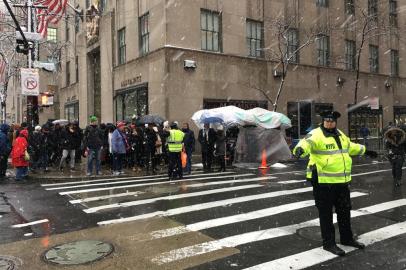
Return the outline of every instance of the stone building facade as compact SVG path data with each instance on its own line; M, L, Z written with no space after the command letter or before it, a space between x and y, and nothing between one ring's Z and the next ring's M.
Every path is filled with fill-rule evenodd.
M404 43L406 18L398 9L406 4L406 0L365 0L359 1L343 0L337 1L315 0L118 0L114 1L100 1L97 7L92 7L90 1L77 1L77 5L87 10L84 21L74 21L74 17L64 21L58 28L58 38L71 42L61 60L62 73L58 89L59 107L54 107L61 118L78 119L81 126L87 125L89 115L97 115L105 123L130 118L134 115L157 114L167 119L187 122L196 110L231 104L246 108L258 106L273 109L273 105L264 93L274 101L281 79L280 62L273 56L278 44L276 21L290 21L289 27L296 32L289 36L289 46L297 47L309 36L309 29L323 29L323 33L310 38L311 42L298 52L296 58L290 63L278 104L278 111L286 114L292 119L293 127L288 135L295 139L302 136L319 122L319 112L332 107L342 113L338 126L354 138L359 137L359 126L366 125L370 130L372 136L378 137L383 126L390 121L406 121L406 95L405 86L406 68L404 61L406 54ZM361 8L365 11L381 30L375 35L366 36L361 50L358 98L359 106L353 107L356 76L357 52L362 42ZM373 104L364 100L372 97Z

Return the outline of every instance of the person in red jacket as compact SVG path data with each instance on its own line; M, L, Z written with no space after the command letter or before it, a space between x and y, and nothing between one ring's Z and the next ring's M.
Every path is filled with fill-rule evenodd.
M12 149L11 155L12 159L12 164L16 169L16 181L19 181L28 176L28 170L29 162L30 161L26 160L25 154L28 147L28 129L23 129L25 130L21 130L17 138L16 139Z

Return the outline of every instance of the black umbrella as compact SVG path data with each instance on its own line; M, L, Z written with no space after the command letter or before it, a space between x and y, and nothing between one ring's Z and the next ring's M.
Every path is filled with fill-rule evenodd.
M165 120L161 117L157 115L145 115L140 117L139 122L141 124L152 124L161 125Z

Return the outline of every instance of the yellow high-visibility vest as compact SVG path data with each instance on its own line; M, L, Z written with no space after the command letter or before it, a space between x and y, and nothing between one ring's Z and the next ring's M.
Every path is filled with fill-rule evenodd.
M326 137L323 132L323 131L320 127L313 130L303 139L299 141L292 153L296 153L297 148L301 147L304 151L303 157L310 155L306 176L308 179L312 178L312 168L316 166L318 177L318 183L327 183L331 184L346 183L351 181L351 174L352 160L351 156L362 155L365 153L366 149L363 145L351 142L349 138L344 133L339 130L339 138L343 149L340 150L335 139L331 136Z
M170 130L170 135L167 141L168 143L168 148L169 152L181 152L182 150L183 143L183 139L185 135L182 131L178 130Z

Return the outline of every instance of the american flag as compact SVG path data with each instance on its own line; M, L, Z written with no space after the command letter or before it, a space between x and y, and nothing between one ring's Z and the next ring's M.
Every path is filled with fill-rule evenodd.
M38 22L37 27L37 32L41 34L43 37L47 37L47 29L49 23L57 24L63 16L66 10L68 0L36 0L34 5L41 5L47 7L44 9L36 9Z

